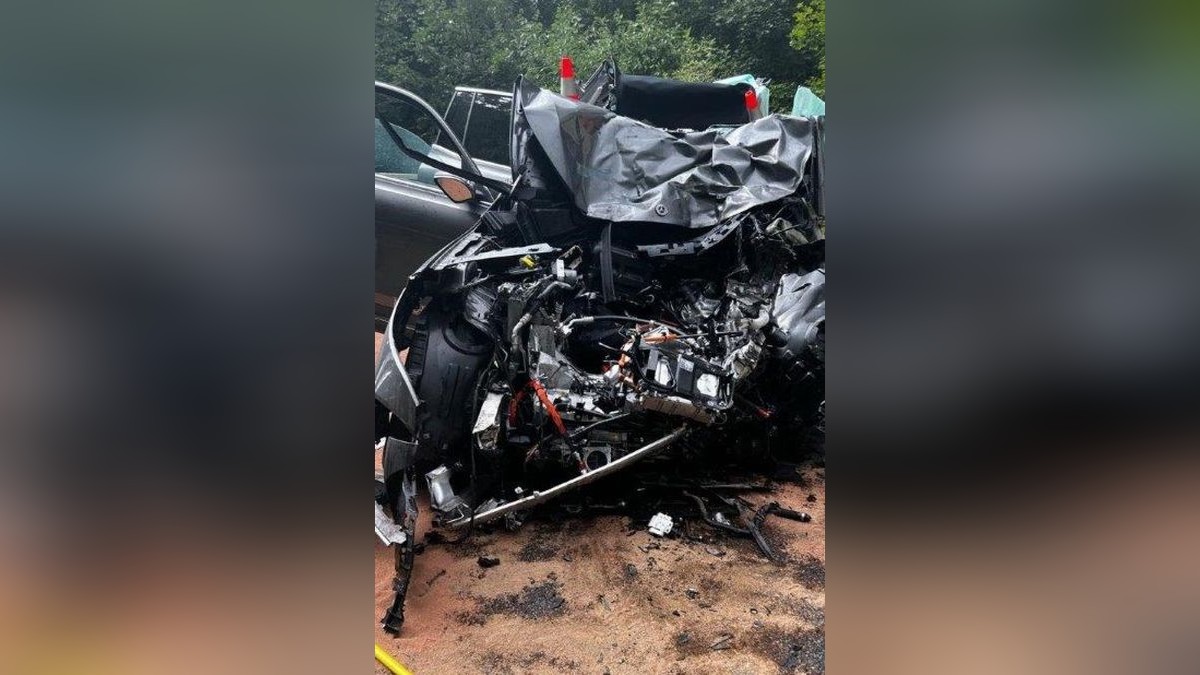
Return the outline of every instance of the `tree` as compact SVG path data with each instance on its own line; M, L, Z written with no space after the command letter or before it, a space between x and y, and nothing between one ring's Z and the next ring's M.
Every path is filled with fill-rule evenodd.
M561 54L571 55L584 76L609 56L613 55L622 71L691 80L710 80L723 75L729 56L710 39L696 38L675 16L670 2L651 0L636 4L632 17L616 12L604 17L599 16L587 17L572 3L561 3L549 27L530 21L517 37L511 53L521 63L523 72L538 84L554 88L558 78L557 66Z
M557 88L559 55L571 54L584 77L607 56L614 56L622 71L696 81L707 81L744 73L771 79L773 109L787 110L796 84L805 83L824 94L824 0L800 0L798 7L785 0L376 0L376 79L409 88L439 108L458 84L508 90L518 75L525 74L542 87Z
M825 0L799 0L795 15L795 22L790 35L791 47L818 63L816 73L811 76L805 82L814 92L823 97L825 96Z
M510 58L504 47L535 12L533 4L504 0L377 0L376 49L376 79L408 88L437 107L445 103L456 85L491 86L507 90L520 72L519 65Z

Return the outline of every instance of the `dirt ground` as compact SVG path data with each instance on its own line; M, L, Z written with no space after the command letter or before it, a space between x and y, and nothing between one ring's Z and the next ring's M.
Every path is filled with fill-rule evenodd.
M775 493L751 497L760 503L773 500L813 516L808 524L780 518L768 519L765 530L772 544L787 556L784 563L769 562L750 541L716 533L702 523L688 523L692 538L676 530L669 538L657 539L622 515L530 522L516 532L500 531L478 534L464 544L428 543L417 557L406 608L406 622L398 639L384 633L377 623L392 599L393 554L375 539L375 640L415 673L764 673L791 672L819 674L824 672L825 498L824 469L813 466L804 468L799 481L780 484ZM427 541L429 510L423 503L418 541ZM484 570L477 561L480 555L498 556L501 564ZM376 663L376 673L388 672Z

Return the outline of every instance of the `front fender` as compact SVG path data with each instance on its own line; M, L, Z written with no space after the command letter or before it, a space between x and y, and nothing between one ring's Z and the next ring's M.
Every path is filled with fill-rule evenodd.
M421 405L414 388L399 358L392 336L392 327L389 321L385 342L381 351L375 374L375 397L377 404L382 406L404 425L410 434L414 432Z
M405 328L418 304L424 286L436 273L431 269L452 250L479 229L478 224L457 237L427 260L409 277L408 282L395 303L384 334L384 342L376 365L375 380L375 398L377 408L381 406L405 427L410 435L416 434L416 424L421 414L423 405L400 358L400 349L409 345L397 346L397 334ZM387 417L377 410L377 419ZM377 433L376 440L383 437L384 433Z

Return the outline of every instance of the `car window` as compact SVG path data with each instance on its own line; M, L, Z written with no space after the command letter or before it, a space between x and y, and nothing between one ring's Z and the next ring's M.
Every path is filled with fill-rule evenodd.
M462 140L465 136L468 116L473 96L472 92L455 91L452 96L444 118L450 129Z
M467 152L474 158L505 165L510 165L510 133L511 97L497 94L476 92L463 140Z
M402 152L385 130L381 121L377 118L375 122L375 172L394 175L405 178L416 179L421 163ZM427 153L431 147L414 134L403 128L396 125L392 125L393 130L413 149Z
M440 128L434 115L407 97L389 93L382 93L376 90L375 146L375 172L391 176L433 185L437 171L434 167L419 161L404 152L388 132L389 128L409 149L428 156L451 166L462 167L461 158L456 151L440 146L438 142Z

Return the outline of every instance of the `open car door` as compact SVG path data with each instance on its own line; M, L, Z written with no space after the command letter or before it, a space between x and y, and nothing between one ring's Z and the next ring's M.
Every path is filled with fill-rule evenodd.
M411 273L427 258L473 225L499 193L507 191L508 185L493 178L486 178L443 119L422 99L403 89L380 83L375 83L375 297L377 329L384 325L395 301Z

